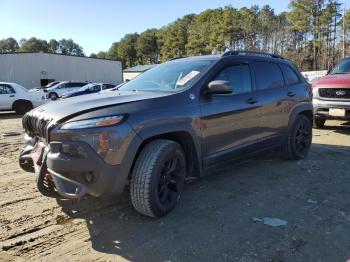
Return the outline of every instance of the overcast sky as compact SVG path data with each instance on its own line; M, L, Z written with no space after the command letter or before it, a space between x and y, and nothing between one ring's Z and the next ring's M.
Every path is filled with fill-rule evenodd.
M141 32L149 28L159 28L189 13L199 13L205 9L221 7L228 5L238 8L245 6L249 7L255 4L261 6L268 3L278 13L287 10L289 1L285 0L266 0L262 1L254 0L171 0L129 0L125 1L115 0L14 0L0 0L0 7L1 11L0 20L0 39L11 37L17 39L35 37L48 40L54 38L58 40L64 38L71 38L78 43L84 48L84 52L88 55L93 52L104 51L108 50L112 43L117 41L127 33Z

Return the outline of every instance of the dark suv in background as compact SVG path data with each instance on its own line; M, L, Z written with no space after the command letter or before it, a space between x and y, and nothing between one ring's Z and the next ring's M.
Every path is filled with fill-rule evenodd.
M21 154L19 161L22 169L36 173L38 190L45 195L73 198L80 198L87 193L94 196L105 194L120 194L127 188L130 192L132 204L138 212L151 217L161 217L174 208L180 197L186 178L200 177L215 172L217 167L234 162L239 159L274 148L281 148L285 157L291 159L304 159L307 155L312 141L312 119L313 115L309 85L291 62L277 55L242 51L230 51L221 56L202 56L177 59L162 64L148 71L114 91L64 100L47 104L31 111L23 117L23 125L26 131L26 145Z

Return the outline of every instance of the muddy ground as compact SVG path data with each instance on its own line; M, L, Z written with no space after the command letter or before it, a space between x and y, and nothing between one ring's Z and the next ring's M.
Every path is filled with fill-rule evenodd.
M246 162L239 166L229 166L217 171L216 175L204 178L187 185L181 201L176 209L166 217L158 220L146 218L135 212L127 198L121 199L103 198L97 199L87 198L79 202L52 199L41 196L35 187L35 179L32 174L20 170L17 161L23 134L20 118L12 114L0 113L0 260L71 261L83 260L94 261L242 261L346 261L350 256L350 124L336 121L329 121L325 130L314 130L314 140L310 156L305 161L291 162L282 160L275 154ZM256 219L266 217L278 218L288 222L286 226L274 227L266 225ZM5 131L19 131L21 136L3 137Z

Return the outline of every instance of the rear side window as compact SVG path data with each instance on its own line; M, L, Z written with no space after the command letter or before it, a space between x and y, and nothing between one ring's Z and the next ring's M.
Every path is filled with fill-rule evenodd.
M62 88L67 88L68 87L68 83L64 84L60 84L58 87L59 89Z
M0 83L0 94L11 94L15 93L15 91L11 86L7 85L1 85Z
M115 85L107 84L103 84L102 87L103 90L110 89L115 87Z
M289 66L287 65L281 64L282 69L285 77L286 83L288 85L292 85L300 83L300 80L298 76L294 70Z
M251 75L250 70L248 65L232 65L234 66L229 66L225 68L221 71L218 74L213 80L222 80L230 82L230 86L234 89L233 94L237 94L242 93L251 92L252 88L251 81Z
M81 87L87 84L88 83L73 82L66 84L67 89L68 88Z
M256 78L257 88L260 90L276 88L279 88L284 86L284 81L281 69L280 68L277 64L269 62L263 62L257 61L259 62L254 62L254 69Z

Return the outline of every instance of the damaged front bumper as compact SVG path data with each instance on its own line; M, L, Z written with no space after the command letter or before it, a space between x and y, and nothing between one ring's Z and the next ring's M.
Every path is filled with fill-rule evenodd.
M20 166L26 171L35 173L37 178L37 186L39 191L46 196L59 195L65 198L78 199L82 198L85 194L89 194L93 196L99 196L103 194L122 194L127 180L127 168L122 165L108 165L87 143L80 141L65 141L46 143L37 139L32 139L31 141L27 141L26 145L23 149L19 159Z

